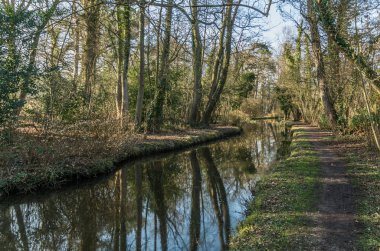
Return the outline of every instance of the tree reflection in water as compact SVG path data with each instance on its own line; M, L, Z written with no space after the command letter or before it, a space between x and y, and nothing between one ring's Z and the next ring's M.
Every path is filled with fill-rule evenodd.
M54 192L39 196L30 196L16 199L12 202L3 202L0 206L0 250L139 250L224 250L228 248L230 236L239 221L244 217L245 201L252 197L252 189L257 181L267 170L271 162L275 160L278 146L284 145L283 140L286 134L280 134L282 127L265 124L263 126L246 132L243 136L186 152L145 161L130 163L111 177L89 184Z
M210 152L209 148L202 148L201 151L206 164L209 193L212 201L212 205L218 222L218 230L219 234L220 246L221 250L224 250L228 248L229 239L230 235L230 220L228 204L227 197L224 185L218 170L215 165Z
M201 225L200 218L201 217L200 212L200 197L202 186L201 170L197 156L196 150L192 150L190 154L190 159L192 171L192 181L191 204L190 228L189 232L190 232L190 251L197 251L200 239L200 229Z

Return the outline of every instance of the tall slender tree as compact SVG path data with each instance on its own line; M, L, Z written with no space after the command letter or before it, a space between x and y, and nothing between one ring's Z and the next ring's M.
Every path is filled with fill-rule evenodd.
M233 0L228 0L226 4L222 25L219 41L218 50L215 62L213 67L211 88L208 96L208 100L202 119L202 123L204 126L208 126L211 120L212 115L215 110L217 104L226 82L230 63L231 51L232 39L233 25L238 9L238 4L235 8L234 14L233 11Z
M202 40L199 27L198 0L192 0L191 14L192 44L192 54L193 76L193 93L192 102L190 106L190 111L188 117L188 124L191 126L196 126L199 120L200 106L202 98L202 73L203 51Z
M319 30L318 25L318 19L316 11L316 6L314 0L307 0L307 20L310 26L311 40L312 47L315 59L315 64L317 68L317 79L319 87L320 95L321 100L326 114L329 120L330 124L333 129L336 129L337 123L337 114L335 109L331 101L329 94L324 62Z
M170 66L169 62L170 44L172 29L172 19L174 2L173 0L169 0L167 4L165 17L164 30L164 35L160 60L159 71L157 72L158 76L157 78L158 80L157 85L155 89L155 93L154 98L148 119L147 123L147 127L148 131L156 131L160 130L163 123L163 112L165 100L165 96L167 91L169 87L169 72Z
M129 0L124 0L123 4L124 8L123 17L124 15L123 23L124 21L124 48L123 46L124 51L123 72L122 76L123 84L123 109L122 107L123 115L123 120L127 121L129 113L129 81L128 77L129 65L131 50L131 40L132 36L131 31L131 1Z
M140 37L139 47L140 55L139 79L138 97L137 98L136 108L135 125L138 130L141 129L142 118L143 104L144 93L145 79L145 46L144 42L145 38L145 1L143 0L140 3L139 31Z
M88 113L91 113L92 107L92 100L93 96L94 86L96 82L96 67L98 55L99 37L99 28L100 8L101 4L100 0L83 0L83 4L85 12L84 17L84 23L86 27L86 35L83 54L82 71L83 71L82 75L84 84L84 100L87 107Z

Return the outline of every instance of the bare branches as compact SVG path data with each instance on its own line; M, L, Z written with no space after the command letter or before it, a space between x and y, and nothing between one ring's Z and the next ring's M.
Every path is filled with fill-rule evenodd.
M187 11L186 8L224 8L229 6L234 7L240 7L249 9L254 11L260 14L266 18L269 14L270 9L272 5L272 0L269 0L269 1L266 5L263 10L256 7L252 5L242 3L242 0L240 0L236 3L227 4L206 4L190 5L192 4L185 5L175 4L175 3L171 6L173 7L180 11L181 13L185 15L187 19L191 22L193 22L192 18L191 17ZM152 1L148 4L152 6L165 7L170 7L168 3L157 3L154 1ZM197 20L203 24L210 25L215 24L215 21L211 22L206 22L201 20Z

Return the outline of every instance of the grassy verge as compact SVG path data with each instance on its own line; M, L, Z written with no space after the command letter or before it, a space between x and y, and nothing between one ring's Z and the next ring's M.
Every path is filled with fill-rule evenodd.
M362 230L358 238L356 245L359 250L378 250L380 246L380 156L375 148L368 148L363 142L363 140L342 139L333 140L334 147L340 150L341 155L345 157L348 164L350 178L356 192L356 207L357 218L362 226Z
M240 128L236 127L215 127L211 129L186 130L155 135L134 135L133 139L129 139L125 138L123 142L119 144L111 143L121 141L120 139L110 140L109 141L80 139L78 144L72 137L62 140L30 137L26 140L22 140L20 144L15 144L11 146L2 146L0 150L0 162L1 166L0 185L0 197L3 198L10 194L20 192L24 193L43 188L56 188L63 184L79 179L92 177L115 170L117 164L124 161L185 148L204 143L240 134Z
M236 234L231 243L232 249L239 250L309 250L312 245L310 238L310 228L307 228L311 214L316 211L316 198L318 190L318 182L319 176L318 159L307 140L306 136L301 129L293 129L294 133L291 145L291 156L287 159L277 163L272 174L266 177L257 184L256 191L257 195L251 203L247 217L240 225Z

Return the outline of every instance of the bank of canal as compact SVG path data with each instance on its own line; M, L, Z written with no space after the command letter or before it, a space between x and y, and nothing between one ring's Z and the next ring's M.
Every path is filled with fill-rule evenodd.
M22 153L16 151L8 153L12 155L16 160L9 163L14 168L4 168L5 172L3 171L0 176L0 200L16 193L30 193L38 190L57 189L68 183L76 182L80 182L84 179L91 178L109 173L117 168L123 162L168 152L176 151L198 145L239 135L241 131L240 127L228 126L217 126L207 129L191 129L157 134L143 135L135 135L133 139L127 139L124 143L112 151L97 153L97 149L89 148L88 152L83 153L87 156L82 156L70 153L62 153L60 158L53 152L58 149L45 149L37 144L32 152ZM52 153L44 156L50 160L40 163L32 158L35 155L39 155L47 150ZM31 155L30 159L22 161L22 156L17 156L17 154Z
M269 172L272 164L283 152L281 148L286 137L283 126L267 123L252 128L247 128L241 136L188 150L183 152L127 163L113 175L84 185L77 185L58 191L53 191L43 194L13 197L1 203L0 213L1 231L0 246L6 250L137 250L218 250L227 248L239 222L244 219L248 202L252 200L254 187L259 180Z
M315 233L317 226L314 221L315 216L318 211L318 195L320 188L320 161L314 148L310 142L309 135L302 126L292 126L292 141L290 146L291 154L288 158L278 162L273 165L273 170L269 175L265 176L255 188L255 198L249 202L247 216L240 224L237 233L234 237L231 244L234 250L325 250L317 248L319 240Z

